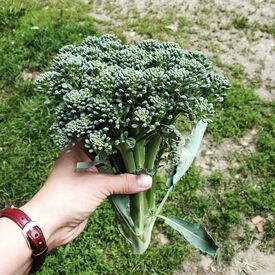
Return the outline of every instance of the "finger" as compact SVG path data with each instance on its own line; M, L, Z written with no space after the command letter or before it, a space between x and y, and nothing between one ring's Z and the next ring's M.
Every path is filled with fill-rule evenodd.
M118 175L104 175L105 179L106 189L108 190L109 194L131 194L139 192L146 190L150 188L152 184L152 179L150 176L143 174L138 175L126 174L122 174Z

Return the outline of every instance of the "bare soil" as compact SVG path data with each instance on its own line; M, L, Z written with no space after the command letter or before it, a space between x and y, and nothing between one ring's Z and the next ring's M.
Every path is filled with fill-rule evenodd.
M238 141L233 139L229 138L224 139L221 144L212 144L210 136L206 136L203 140L201 145L200 150L195 162L200 169L202 175L208 176L215 171L219 171L225 176L229 176L230 169L238 167L238 161L234 158L234 154L245 154L257 151L254 144L254 139L257 133L257 129L253 129L245 133L247 134Z
M223 275L236 275L240 274L247 275L274 275L275 267L275 255L267 255L260 251L257 247L258 243L256 242L250 246L248 250L238 252L230 263L229 265L217 263L210 257L205 255L195 258L194 256L188 260L183 263L178 268L174 273L174 275L204 275L208 274Z

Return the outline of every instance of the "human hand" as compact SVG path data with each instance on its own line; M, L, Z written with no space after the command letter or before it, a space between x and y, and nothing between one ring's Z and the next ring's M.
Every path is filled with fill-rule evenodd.
M68 243L77 237L83 230L91 213L99 206L104 199L113 194L130 194L143 191L151 187L152 180L150 176L125 174L117 175L110 175L99 173L95 167L89 169L85 172L78 173L74 173L77 162L92 161L80 147L75 146L69 154L65 150L56 162L52 171L44 186L41 189L28 203L20 208L29 215L31 219L38 222L46 238L49 250Z

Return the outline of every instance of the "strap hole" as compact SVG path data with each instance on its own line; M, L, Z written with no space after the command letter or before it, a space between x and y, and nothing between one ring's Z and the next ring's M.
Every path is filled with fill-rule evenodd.
M36 239L39 235L38 233L35 233L35 234Z
M24 220L26 218L22 217L21 216L21 220Z

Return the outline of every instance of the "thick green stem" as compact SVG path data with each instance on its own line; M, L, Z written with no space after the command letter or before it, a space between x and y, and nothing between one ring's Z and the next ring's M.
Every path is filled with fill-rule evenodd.
M152 138L146 147L146 158L144 167L149 170L154 168L156 157L158 153L160 145L162 140L161 136L157 135L156 136ZM150 209L154 209L155 205L155 194L156 182L156 178L154 175L153 179L153 183L151 189L149 189L146 193L146 198L148 202L148 208Z
M136 164L136 168L138 169L142 169L144 168L145 156L145 148L146 140L142 140L138 142L137 143L134 149L134 159Z
M142 235L144 231L144 222L146 218L145 218L148 214L148 208L146 198L146 193L144 192L139 192L141 193L134 194L130 196L130 213L134 223L135 231L137 235L138 236L142 236ZM136 174L137 167L136 164L133 151L132 151L125 145L121 145L120 147L121 155L123 159L126 169L128 173ZM142 162L142 157L144 160L144 157L140 154L138 154L138 158L139 162Z
M154 191L156 178L154 175L153 180L153 184L151 189L146 191L131 195L130 198L130 213L133 223L133 228L134 234L131 235L131 232L126 228L123 229L125 235L131 243L135 253L140 254L144 252L149 245L151 238L151 233L155 219L153 215L155 212L155 198ZM159 149L162 140L160 136L155 136L149 140L151 141L146 145L147 140L139 140L133 149L128 148L126 144L120 145L119 150L127 172L136 174L138 170L146 169L150 170L154 168L155 162Z
M146 191L144 191L130 196L130 211L135 227L136 234L142 238L144 231L145 223L149 213L148 212L148 204L146 200Z
M149 142L146 147L146 157L144 167L149 170L149 169L153 169L157 154L158 154L160 143L161 145L162 137L159 135L155 135Z
M122 159L123 159L126 170L126 172L134 174L136 173L136 166L133 153L127 146L126 144L121 144L120 147L119 147Z

